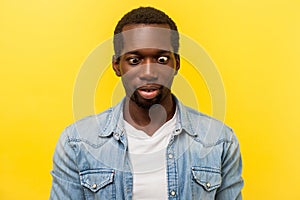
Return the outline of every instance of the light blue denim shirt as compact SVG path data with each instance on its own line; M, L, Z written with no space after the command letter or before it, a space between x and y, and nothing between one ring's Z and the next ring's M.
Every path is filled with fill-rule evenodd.
M65 129L57 144L53 159L53 168L52 172L53 180L50 199L58 199L63 200L72 199L76 200L87 199L103 199L108 200L115 199L119 200L126 199L132 199L133 183L133 176L131 172L131 166L128 154L128 146L123 124L123 101L117 105L97 115L91 116L78 121ZM241 192L243 181L241 177L242 165L238 140L232 130L219 121L198 112L181 104L177 99L178 113L178 122L166 150L167 176L168 188L168 199L173 200L177 199L188 200L192 199L211 200L229 200L242 199Z

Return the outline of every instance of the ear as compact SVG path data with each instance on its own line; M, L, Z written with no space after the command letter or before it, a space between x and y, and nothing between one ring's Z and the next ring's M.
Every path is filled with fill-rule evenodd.
M112 58L112 64L113 70L114 70L116 75L120 77L121 75L120 67L120 63L119 58L116 58L115 54Z
M176 66L175 67L176 72L175 76L180 68L180 55L178 54L173 55L175 56L175 60L176 64L175 62Z

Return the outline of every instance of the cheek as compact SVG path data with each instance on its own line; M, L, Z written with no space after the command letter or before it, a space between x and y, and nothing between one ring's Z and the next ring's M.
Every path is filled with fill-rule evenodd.
M121 68L121 75L123 84L125 88L132 90L132 87L136 86L137 84L138 79L137 79L139 71L138 72L138 68L133 68L128 66L124 66L124 64Z
M159 71L158 69L158 74L159 74L161 78L166 79L168 79L173 78L176 72L176 70L174 66L162 66L164 67L160 67Z
M138 75L138 73L137 68L132 67L128 65L121 65L120 68L122 76L126 77L127 79L131 79L136 76Z

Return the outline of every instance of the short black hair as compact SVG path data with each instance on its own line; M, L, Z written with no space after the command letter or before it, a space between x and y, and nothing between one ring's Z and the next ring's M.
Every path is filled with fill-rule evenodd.
M135 9L134 9L129 12L123 16L117 24L114 31L114 49L116 56L117 57L121 56L121 52L123 48L123 43L122 34L120 34L122 31L124 26L131 24L165 24L169 25L170 29L174 31L171 32L171 42L173 49L174 53L176 54L178 53L179 45L179 35L177 27L174 21L166 14L164 12L152 7L140 7Z

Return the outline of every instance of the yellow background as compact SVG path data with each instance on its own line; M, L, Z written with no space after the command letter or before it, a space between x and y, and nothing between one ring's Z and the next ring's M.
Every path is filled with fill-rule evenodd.
M191 37L204 47L216 64L222 76L227 96L227 109L225 122L234 129L240 141L244 167L243 174L245 185L243 192L244 199L263 200L300 199L299 185L300 181L300 133L299 129L300 97L299 91L300 81L300 62L299 58L300 48L300 3L296 0L233 0L229 1L217 0L204 1L180 0L154 0L150 1L140 0L85 1L63 0L30 0L26 1L0 0L0 7L0 117L1 129L0 152L0 199L48 199L51 183L50 171L52 166L52 155L59 136L64 127L73 122L72 98L74 83L82 62L97 45L111 36L118 19L127 11L141 5L152 5L167 12L176 22L181 32ZM117 78L111 79L116 82ZM98 106L99 111L103 108Z

